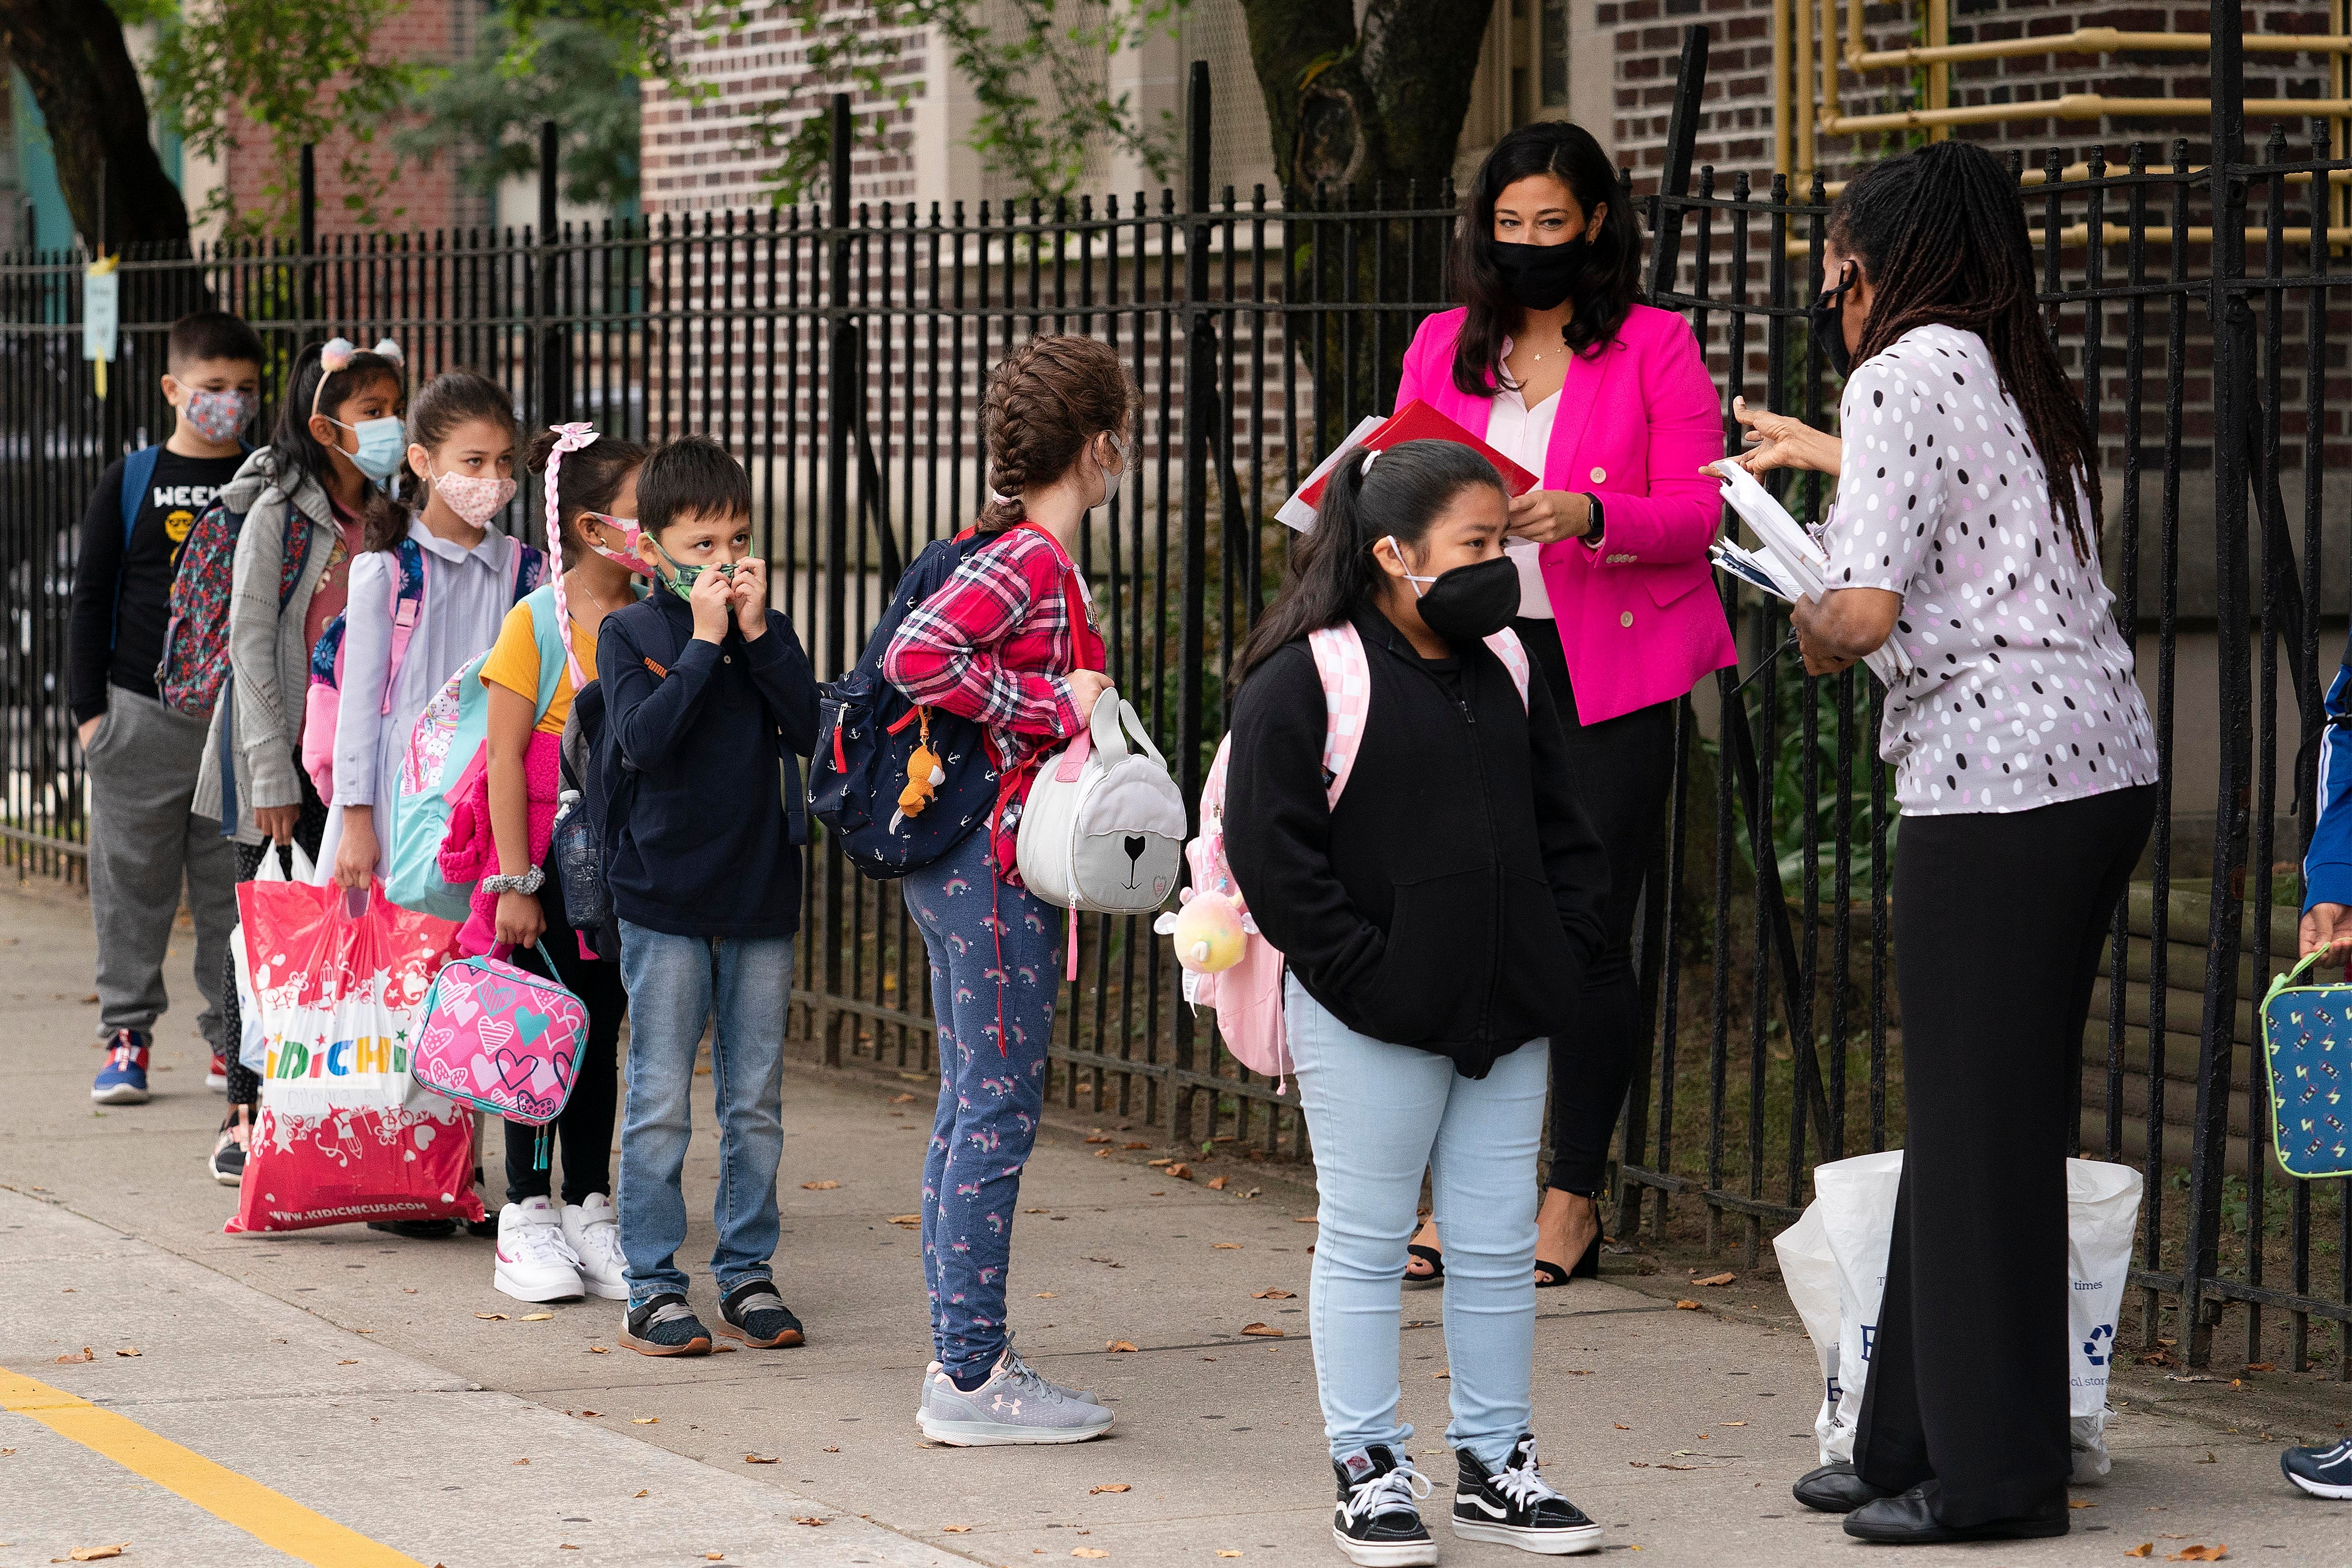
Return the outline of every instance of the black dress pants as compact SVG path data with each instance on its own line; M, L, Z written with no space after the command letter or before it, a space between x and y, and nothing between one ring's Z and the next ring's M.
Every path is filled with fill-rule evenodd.
M1902 821L1893 885L1893 932L1901 1015L1907 1131L1885 1289L1857 1436L1854 1461L1866 1481L1895 1491L1921 1486L1937 1520L1956 1527L2028 1514L2063 1490L2070 1473L2065 1160L2074 1094L2066 1080L2116 904L2150 832L2157 792L2148 784L2018 812L1907 816Z
M1654 857L1671 788L1675 703L1658 703L1589 725L1581 724L1556 623L1547 619L1519 619L1514 627L1553 696L1573 764L1579 799L1606 850L1612 886L1603 910L1604 944L1585 976L1575 1030L1550 1038L1552 1163L1549 1186L1593 1194L1603 1185L1607 1153L1644 1037L1638 1018L1636 973L1632 956L1633 930L1643 878Z
M555 962L555 974L547 976L547 963L534 949L518 949L509 957L518 967L558 982L581 998L588 1016L588 1036L577 1060L572 1094L554 1122L543 1131L562 1147L562 1204L574 1205L594 1192L615 1196L611 1178L611 1156L618 1095L617 1040L627 1005L619 963L583 957L575 931L569 922L551 852L539 898L546 922L541 942ZM519 1203L530 1197L552 1195L552 1170L537 1165L536 1155L542 1129L509 1120L503 1124L508 1201Z

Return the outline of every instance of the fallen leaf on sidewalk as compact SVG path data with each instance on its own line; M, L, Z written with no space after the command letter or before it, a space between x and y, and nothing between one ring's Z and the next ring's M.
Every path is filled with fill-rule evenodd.
M1176 1179L1190 1181L1194 1178L1191 1167L1187 1164L1179 1163L1169 1165L1167 1174Z
M1108 1557L1109 1553L1107 1550L1092 1547L1080 1547L1073 1550L1071 1556L1083 1559L1104 1559Z
M1651 1468L1648 1462L1644 1461L1628 1461L1629 1468Z
M1678 1310L1703 1310L1702 1304L1697 1301L1686 1299L1676 1300L1675 1305Z
M1691 1283L1704 1287L1716 1287L1727 1285L1735 1282L1738 1277L1735 1273L1727 1271L1705 1278L1694 1279Z
M535 1312L524 1315L517 1321L551 1321L555 1315L551 1312Z
M896 1225L916 1226L920 1225L922 1217L920 1214L907 1215L889 1216L888 1222Z
M1433 1380L1450 1380L1450 1370L1440 1370L1432 1374Z
M579 1418L599 1418L604 1413L591 1409L583 1409L575 1413Z
M2199 1464L2210 1464L2218 1463L2218 1459L2212 1452L2209 1451L2203 1458L2194 1461Z
M1271 1327L1262 1322L1253 1322L1244 1326L1240 1331L1245 1336L1284 1338L1284 1331Z
M127 1542L109 1545L76 1548L71 1551L68 1558L56 1561L88 1562L110 1559L121 1556L127 1549Z
M2097 1505L2094 1500L2069 1500L2069 1509L2079 1510L2095 1509Z
M1294 1223L1309 1224L1316 1224L1319 1223L1318 1217L1314 1215L1295 1216Z
M138 1357L142 1353L137 1347L122 1347L116 1350L114 1353L119 1357Z
M79 1353L61 1354L54 1359L59 1363L87 1363L94 1361L94 1352L90 1347L83 1347Z
M744 1457L744 1463L751 1465L773 1465L779 1463L779 1457L764 1456L754 1453L747 1453Z
M1032 1207L1024 1209L1022 1212L1025 1214L1036 1215L1046 1214L1050 1212L1046 1207Z
M705 1560L716 1562L724 1561L724 1553L717 1552L705 1552Z
M500 1312L477 1312L473 1315L478 1319L485 1321L507 1321L508 1314Z
M2275 1370L2275 1364L2268 1362L2246 1363L2243 1370L2247 1372L2271 1372Z
M593 1345L587 1347L587 1353L593 1353L600 1354L610 1353L610 1347Z
M1244 1554L1242 1551L1229 1549L1219 1549L1214 1554L1220 1558L1241 1558Z
M803 1190L819 1191L837 1190L843 1184L836 1180L826 1179L800 1184Z
M1631 1426L1625 1424L1620 1423L1612 1423L1616 1430L1626 1431L1632 1430Z
M634 1417L631 1424L646 1425L658 1423L659 1417Z
M1124 1340L1114 1340L1107 1342L1106 1349L1107 1352L1119 1353L1124 1352L1138 1352L1139 1347L1131 1342Z
M1149 1166L1158 1168L1169 1167L1175 1163L1172 1157L1162 1157L1147 1163Z
M1213 1249L1241 1249L1241 1244L1227 1242L1217 1242L1212 1244Z
M1095 1156L1099 1159L1108 1159L1113 1152L1108 1148L1097 1149Z
M2192 1545L2168 1557L2167 1562L2218 1562L2225 1559L2228 1552L2226 1543L2210 1546L2200 1544Z
M793 1516L793 1521L797 1524L813 1527L822 1526L825 1521L823 1518L816 1516Z
M1089 1487L1089 1495L1107 1493L1122 1493L1131 1490L1129 1483L1105 1483Z
M1034 1292L1034 1299L1046 1300L1056 1299L1056 1293L1049 1291Z
M577 1551L583 1549L576 1545L572 1543L559 1543L559 1550L567 1550Z
M1276 1288L1255 1292L1252 1299L1258 1300L1285 1300L1295 1299L1295 1293Z
M339 1362L337 1364L346 1366L359 1363L354 1357L353 1359L346 1359Z
M402 1287L403 1293L414 1294L419 1293L419 1288L410 1287Z
M942 1525L942 1531L946 1533L971 1533L974 1528L969 1525Z
M1204 1184L1208 1190L1223 1190L1228 1184L1230 1178L1222 1174L1213 1178Z
M530 1465L531 1461L527 1458L520 1458L511 1463L516 1466L526 1466Z
M1111 1136L1097 1130L1087 1136L1084 1141L1087 1144L1108 1144L1115 1142Z
M890 1103L897 1104L909 1103L915 1100L917 1097L911 1093L901 1093L891 1100Z
M1748 1424L1744 1421L1729 1421L1717 1424L1729 1427L1742 1427ZM2094 1506L2095 1505L2085 1504L2082 1506Z
M2125 1553L2127 1557L2147 1558L2152 1555L2154 1544L2151 1541L2127 1550Z
M633 1495L634 1498L642 1499L649 1496L649 1489L641 1489L636 1493Z
M821 1451L830 1454L838 1454L841 1450L839 1446L835 1445L828 1445Z

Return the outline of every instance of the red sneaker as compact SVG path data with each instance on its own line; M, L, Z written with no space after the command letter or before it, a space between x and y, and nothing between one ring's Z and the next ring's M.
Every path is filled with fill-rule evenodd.
M227 1065L224 1052L214 1050L211 1055L209 1066L205 1079L205 1088L215 1092L225 1092L227 1086Z

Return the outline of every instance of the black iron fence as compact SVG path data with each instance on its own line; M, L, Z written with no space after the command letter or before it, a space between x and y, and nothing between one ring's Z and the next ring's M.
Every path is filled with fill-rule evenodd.
M194 298L215 298L262 329L273 389L301 343L331 332L401 338L419 375L463 363L506 380L530 423L580 416L642 438L709 429L750 466L784 601L826 675L846 667L900 561L969 520L980 499L976 421L989 363L1036 331L1088 331L1118 347L1143 394L1136 462L1080 548L1118 677L1194 795L1223 720L1229 659L1281 568L1284 531L1269 514L1332 438L1391 401L1401 350L1443 293L1452 192L1212 193L1206 186L1207 79L1194 68L1186 188L1096 203L851 206L838 164L828 206L558 227L551 162L536 230L336 239L125 258L122 345L102 405L80 359L79 256L0 257L0 570L5 573L0 843L23 874L75 875L87 820L66 695L65 614L79 510L108 460L167 426L156 390L164 323ZM2352 176L2316 121L2304 141L2273 132L2256 161L2242 144L2236 6L2215 7L2213 128L2202 165L2184 142L2019 168L2045 268L2044 300L2108 455L2108 571L2157 719L2168 794L2151 856L2117 921L2079 1073L2084 1151L2147 1173L2137 1285L2142 1350L2202 1363L2225 1307L2242 1307L2247 1361L2310 1365L2312 1319L2339 1325L2334 1370L2352 1377L2352 1210L2341 1184L2289 1184L2269 1158L2250 1003L2292 953L2298 838L2311 830L2321 645L2347 596L2326 584L2326 474L2343 461L2346 341L2326 192ZM1640 985L1657 1034L1626 1107L1617 1229L1757 1251L1767 1227L1795 1217L1818 1162L1902 1142L1901 1048L1887 933L1889 873L1901 835L1874 747L1881 694L1859 670L1821 681L1758 659L1783 640L1780 611L1726 591L1744 663L1679 705L1673 812L1643 896ZM1689 29L1662 190L1635 197L1651 236L1653 299L1687 312L1731 397L1830 419L1836 390L1804 332L1830 193L1692 167L1706 35ZM1060 1103L1234 1160L1304 1152L1295 1097L1238 1067L1181 1005L1173 960L1140 920L1087 917L1051 1047ZM861 1061L928 1081L937 1068L923 949L894 888L863 881L821 845L812 851L795 1023L828 1063ZM1811 477L1784 487L1792 511L1817 517L1825 498Z

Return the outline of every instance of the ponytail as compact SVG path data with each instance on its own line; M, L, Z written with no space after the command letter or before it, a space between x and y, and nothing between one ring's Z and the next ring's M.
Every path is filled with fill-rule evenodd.
M1372 554L1379 541L1392 538L1401 545L1420 543L1436 520L1463 490L1480 484L1503 489L1493 466L1475 449L1449 440L1407 441L1377 453L1377 461L1350 448L1328 473L1313 529L1294 543L1283 589L1253 627L1234 660L1231 679L1235 687L1277 649L1320 628L1340 625L1380 597L1387 575Z

